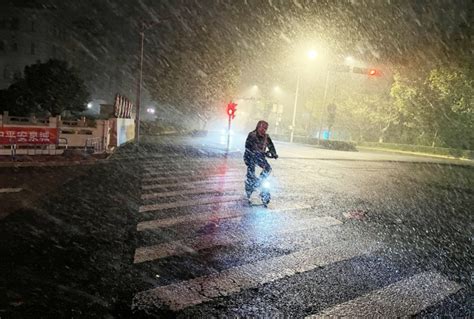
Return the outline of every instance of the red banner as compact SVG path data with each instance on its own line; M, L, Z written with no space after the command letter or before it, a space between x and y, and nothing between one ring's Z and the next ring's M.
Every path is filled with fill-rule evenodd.
M24 127L0 127L0 144L57 144L59 135L58 134L58 128Z

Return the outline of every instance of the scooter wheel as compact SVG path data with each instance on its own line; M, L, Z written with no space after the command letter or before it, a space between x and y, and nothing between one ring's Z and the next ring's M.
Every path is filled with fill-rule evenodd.
M270 201L271 197L270 193L261 193L260 195L262 202L265 208L266 207L267 207Z

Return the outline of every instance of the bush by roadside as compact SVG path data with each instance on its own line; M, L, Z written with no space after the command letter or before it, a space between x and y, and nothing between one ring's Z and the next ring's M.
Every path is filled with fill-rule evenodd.
M151 122L141 121L140 128L141 134L148 135L156 135L169 134L170 132L175 133L180 132L184 129L177 127L170 125L165 124L155 121L156 122Z
M317 145L322 148L333 150L346 151L352 151L356 152L357 150L356 145L352 142L333 140L320 140L320 141L316 138L305 137L301 136L294 136L294 142L304 144ZM288 142L289 140L289 136L283 135L275 135L271 135L273 140Z
M415 145L399 144L389 143L362 142L357 144L357 146L382 149L393 150L406 151L410 152L423 153L435 155L448 156L457 158L474 159L474 151L449 148L431 147L429 146Z

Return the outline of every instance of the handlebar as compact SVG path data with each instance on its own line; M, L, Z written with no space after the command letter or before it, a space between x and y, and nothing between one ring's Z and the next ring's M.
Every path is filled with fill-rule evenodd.
M276 154L274 154L269 151L267 151L266 153L265 151L265 156L269 158L276 159L278 158L278 155Z

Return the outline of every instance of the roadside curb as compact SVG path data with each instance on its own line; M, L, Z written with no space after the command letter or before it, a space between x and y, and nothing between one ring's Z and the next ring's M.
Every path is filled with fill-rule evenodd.
M61 161L39 162L18 162L12 161L4 162L0 162L0 168L5 168L10 167L14 168L21 167L54 167L56 166L61 167L68 166L89 165L100 164L109 161L110 157L115 153L111 152L104 158L100 159L86 160Z
M358 149L379 151L383 152L394 153L408 154L413 155L428 157L432 157L437 158L451 160L463 161L469 163L474 164L474 160L469 159L465 158L459 158L451 156L433 154L416 152L407 151L391 149L379 148L361 146L357 146Z

